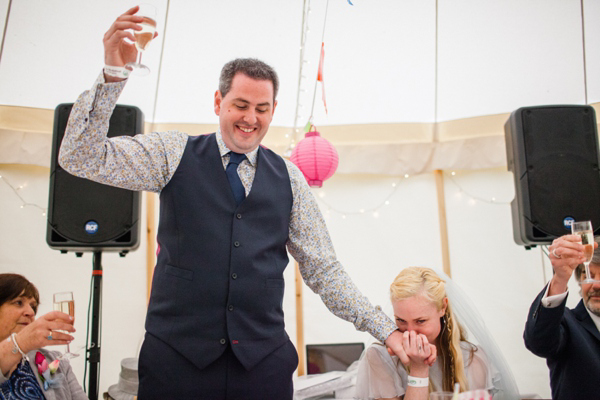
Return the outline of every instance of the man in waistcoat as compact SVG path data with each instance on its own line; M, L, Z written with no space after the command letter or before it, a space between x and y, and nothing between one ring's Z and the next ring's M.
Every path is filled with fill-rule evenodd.
M73 106L59 155L60 165L72 174L99 182L132 190L145 190L160 193L160 219L157 238L159 249L146 322L146 334L139 361L139 399L291 399L293 395L292 376L298 362L296 350L285 332L282 305L284 286L283 272L288 263L287 251L297 260L304 280L334 314L353 323L357 329L370 333L408 362L402 346L402 337L395 325L382 311L373 307L354 285L337 259L323 219L303 175L296 166L260 145L270 125L277 103L278 79L274 70L263 62L253 59L236 59L224 65L214 100L214 109L219 118L219 130L212 134L192 137L178 131L106 138L110 117L126 81L120 68L137 56L135 46L123 39L135 40L130 30L139 30L142 18L134 15L138 9L134 7L118 18L104 36L106 66L90 91L84 92Z
M525 345L533 354L545 358L550 372L550 382L552 398L557 400L597 398L600 392L600 385L597 380L600 369L600 251L595 242L596 247L590 265L590 282L585 282L586 273L582 262L586 259L580 235L566 235L554 240L549 249L549 256L555 273L551 280L534 301L530 309L524 332ZM568 292L567 284L573 274L579 285L582 298L573 310L566 307Z

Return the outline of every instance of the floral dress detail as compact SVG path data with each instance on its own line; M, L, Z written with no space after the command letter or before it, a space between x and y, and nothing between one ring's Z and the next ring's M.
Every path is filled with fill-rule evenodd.
M30 366L28 361L21 362L12 374L9 379L0 385L0 400L29 400L46 399L34 373Z

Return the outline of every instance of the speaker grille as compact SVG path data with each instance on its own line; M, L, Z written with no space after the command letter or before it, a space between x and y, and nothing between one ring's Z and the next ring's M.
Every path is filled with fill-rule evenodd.
M600 182L597 129L594 109L590 106L560 105L521 108L513 112L505 128L509 168L514 173L516 197L512 206L514 240L519 244L549 244L555 238L570 232L563 222L569 217L579 220L591 220L594 227L600 231L600 208L594 205L600 195Z
M48 215L47 243L53 248L61 250L92 251L105 250L118 251L135 249L139 244L140 193L101 184L73 176L58 166L57 158L72 106L72 104L60 104L55 111L55 126L53 140ZM124 135L132 136L143 132L143 113L136 107L117 105L110 120L109 137ZM85 227L89 224L98 226L95 233L88 233Z

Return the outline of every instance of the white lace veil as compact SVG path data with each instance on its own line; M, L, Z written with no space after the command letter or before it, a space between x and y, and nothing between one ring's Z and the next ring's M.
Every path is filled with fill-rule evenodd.
M494 379L494 387L499 390L494 395L494 400L512 400L520 398L518 389L516 382L509 366L474 304L458 285L442 271L434 269L438 276L445 281L445 285L446 293L456 318L468 332L467 340L468 340L481 347L485 353L491 365L496 368L499 373Z

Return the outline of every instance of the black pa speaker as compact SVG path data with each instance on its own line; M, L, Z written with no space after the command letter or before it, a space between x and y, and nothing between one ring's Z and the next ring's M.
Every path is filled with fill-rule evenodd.
M517 244L529 247L538 244L549 244L557 237L570 233L570 226L573 221L590 220L596 231L600 230L600 183L598 139L595 112L591 106L569 105L553 105L521 108L513 112L505 125L505 129L508 169L513 172L515 187L515 198L511 203L514 239Z
M58 155L73 103L59 104L55 109L50 180L47 233L46 238L48 244L51 248L63 251L71 250L76 252L95 251L117 251L123 253L134 250L139 246L140 228L140 193L106 185L73 176L60 167L58 163ZM131 136L143 132L144 116L138 107L117 105L110 119L109 137L124 135Z

